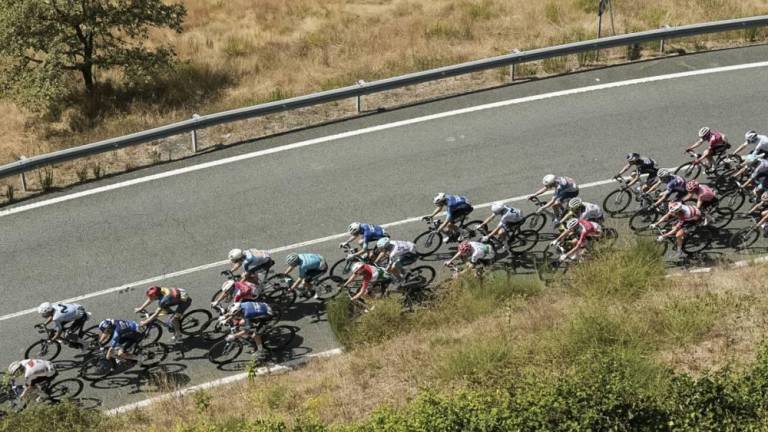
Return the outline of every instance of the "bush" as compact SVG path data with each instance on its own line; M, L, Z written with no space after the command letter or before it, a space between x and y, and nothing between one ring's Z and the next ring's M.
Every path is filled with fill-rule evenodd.
M92 432L106 430L107 419L98 411L92 410L84 410L71 403L63 403L51 406L47 405L38 405L17 413L10 414L0 420L0 432Z

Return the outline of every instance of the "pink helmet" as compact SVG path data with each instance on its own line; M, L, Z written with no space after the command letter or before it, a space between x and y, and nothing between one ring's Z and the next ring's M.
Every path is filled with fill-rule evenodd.
M150 298L152 298L156 297L160 295L160 288L157 286L150 286L146 291L146 296Z
M699 189L700 183L696 180L691 180L686 184L686 188L688 192L693 192Z
M464 240L460 243L458 247L458 251L461 255L465 255L469 253L472 249L470 244L469 241Z

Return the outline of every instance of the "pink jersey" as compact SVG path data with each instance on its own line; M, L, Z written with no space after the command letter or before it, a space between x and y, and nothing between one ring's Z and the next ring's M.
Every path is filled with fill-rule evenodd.
M715 197L715 192L709 187L705 185L700 185L697 192L697 197L703 202L707 202L712 201Z
M710 149L711 148L715 148L720 146L726 144L725 138L723 134L717 131L713 130L712 130L710 134L710 137L708 141Z
M693 206L687 205L681 205L681 212L677 213L677 217L681 223L690 221L694 221L700 219L701 215L699 209Z
M581 231L576 247L582 246L586 240L590 237L598 237L601 233L601 229L599 224L582 219L577 223L580 227Z

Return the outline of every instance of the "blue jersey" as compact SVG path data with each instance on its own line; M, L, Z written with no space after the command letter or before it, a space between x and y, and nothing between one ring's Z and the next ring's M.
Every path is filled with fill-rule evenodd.
M298 268L300 277L305 278L308 271L319 270L324 266L325 262L324 258L320 255L316 254L298 254L300 261Z
M673 175L670 180L666 182L666 187L668 191L673 192L685 193L687 192L685 179L679 176Z
M449 210L454 210L459 206L463 204L468 204L468 200L465 197L456 195L446 195L445 198L446 202L445 204Z
M364 242L366 243L377 240L385 236L385 231L381 226L372 224L360 224L360 234L362 237Z
M246 319L252 319L259 318L267 316L270 312L270 308L266 303L258 302L242 302L241 305L241 309L243 312L243 317Z
M132 320L113 320L113 334L109 345L114 348L119 346L126 342L128 342L131 337L139 333L139 324Z
M568 177L556 177L556 183L555 194L560 194L564 192L574 192L578 190L578 187L574 180Z
M244 253L245 257L242 264L244 271L249 272L253 269L257 268L271 261L271 257L268 252L262 251L258 251L257 250L255 254L252 250L245 250Z

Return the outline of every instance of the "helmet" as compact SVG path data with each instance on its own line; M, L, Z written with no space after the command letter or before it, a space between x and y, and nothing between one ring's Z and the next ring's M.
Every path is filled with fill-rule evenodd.
M583 206L583 200L580 198L574 198L569 201L568 205L569 209L577 209Z
M761 200L762 201L767 202L768 200L768 191L765 192L764 191L760 198Z
M160 288L157 286L151 286L145 291L145 295L150 298L156 297L160 295Z
M458 246L458 251L461 255L465 255L469 253L472 249L470 244L467 240L461 242Z
M505 205L501 202L496 202L491 205L491 209L492 213L498 215L502 214L505 210Z
M244 255L243 250L238 248L235 248L230 251L228 255L230 261L235 262L240 260L243 259Z
M578 226L578 221L576 218L572 218L568 220L566 224L566 228L570 230L571 229L573 229L577 224Z
M692 192L697 190L699 188L700 184L697 180L691 180L686 184L686 188L688 192Z
M542 180L542 184L545 186L550 186L555 183L555 176L552 174L548 174L544 176Z
M379 239L376 244L376 247L381 249L386 248L390 245L390 239L387 237L383 237Z
M673 202L669 204L669 210L672 212L677 212L681 210L682 208L682 204L679 202Z
M757 132L753 130L751 130L745 133L745 140L748 142L752 142L756 140L758 136Z
M53 313L54 309L52 305L48 302L44 302L39 305L39 306L37 310L39 314L43 316L47 316Z
M433 200L433 203L437 205L438 204L443 203L445 200L446 194L442 192L436 195Z
M348 232L352 234L356 234L359 233L360 227L360 223L356 222L352 222L348 227Z
M109 319L105 319L100 322L98 327L100 331L105 332L112 329L114 325L113 321Z
M240 312L242 310L240 302L236 302L232 304L231 304L228 309L228 313L233 314Z
M362 268L364 264L361 262L357 262L352 265L351 270L354 273L358 272L360 268Z
M711 131L710 128L705 126L700 129L698 133L699 138L705 138L709 135Z
M8 370L9 374L11 375L15 375L22 367L21 361L15 361L9 365Z
M292 253L288 255L287 255L285 260L287 264L291 266L295 266L299 264L300 263L300 259L297 253Z
M665 169L660 169L657 174L659 178L663 179L671 177L672 175L669 170Z
M640 158L640 154L636 153L627 153L626 155L626 159L631 162L632 161L634 161Z

